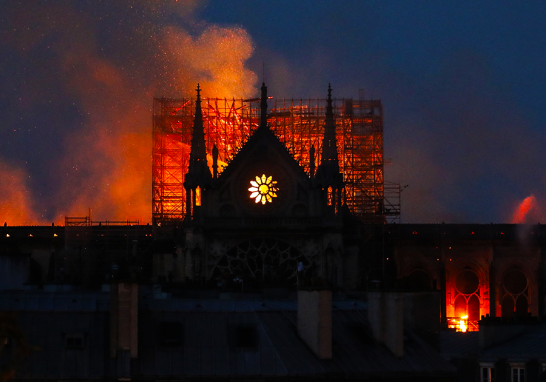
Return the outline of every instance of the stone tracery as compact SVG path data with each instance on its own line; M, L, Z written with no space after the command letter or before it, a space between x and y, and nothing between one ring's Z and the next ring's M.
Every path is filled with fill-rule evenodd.
M213 278L232 275L252 278L258 281L295 279L297 273L298 262L302 262L306 271L315 264L318 257L318 246L310 240L300 242L295 245L273 238L260 238L243 241L230 246L215 240L211 245L209 252L209 275Z

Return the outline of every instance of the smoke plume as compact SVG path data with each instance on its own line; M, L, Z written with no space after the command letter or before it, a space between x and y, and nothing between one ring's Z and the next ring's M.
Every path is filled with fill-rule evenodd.
M209 25L194 16L202 3L197 1L146 1L142 0L88 3L66 0L55 2L31 1L0 6L2 17L1 35L8 48L1 51L8 73L1 78L10 92L7 97L12 112L0 132L0 142L4 142L0 156L7 163L0 165L0 220L13 224L38 224L44 221L64 222L64 216L85 216L90 207L94 219L151 221L151 106L153 96L181 97L194 95L195 86L200 81L205 96L224 97L249 97L256 93L254 73L245 68L245 62L253 52L252 40L243 28ZM44 219L34 212L44 210Z
M531 195L522 200L515 209L512 216L511 223L516 224L535 224L541 220L539 219L543 216L542 211L534 195Z
M4 163L0 162L0 195L3 195L0 199L0 215L1 223L8 222L13 225L26 225L42 223L43 221L34 210L31 199L26 180L28 176L23 170L11 167Z

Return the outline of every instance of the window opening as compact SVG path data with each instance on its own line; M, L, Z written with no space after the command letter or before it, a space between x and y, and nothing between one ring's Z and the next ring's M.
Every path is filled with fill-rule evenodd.
M198 185L195 191L195 205L197 206L201 206L201 190L199 186Z
M491 365L487 365L489 366L482 366L481 369L481 382L495 382L495 370L493 366Z
M467 268L460 272L455 281L455 297L453 305L455 317L447 317L448 327L454 329L459 332L474 331L479 331L478 322L480 318L480 283L477 274L472 270Z
M512 317L516 314L520 314L523 315L528 313L529 309L528 296L529 298L528 282L527 278L520 269L510 269L502 276L502 284L500 300L501 302L501 317Z

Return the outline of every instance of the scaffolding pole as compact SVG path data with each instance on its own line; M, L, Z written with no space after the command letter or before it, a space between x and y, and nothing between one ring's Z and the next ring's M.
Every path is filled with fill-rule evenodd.
M340 168L344 176L347 205L352 212L367 223L385 223L393 219L400 207L386 201L383 174L383 114L380 100L335 99L334 106ZM194 99L178 99L154 98L153 110L152 218L154 223L183 220L185 213L185 192L183 184L189 158L194 111ZM327 99L274 99L267 119L272 129L298 162L309 172L311 146L315 147L315 163L320 163ZM260 118L259 99L230 99L204 98L202 104L207 153L211 153L214 144L219 149L219 174L240 149L253 130L258 127ZM209 167L212 161L209 157Z

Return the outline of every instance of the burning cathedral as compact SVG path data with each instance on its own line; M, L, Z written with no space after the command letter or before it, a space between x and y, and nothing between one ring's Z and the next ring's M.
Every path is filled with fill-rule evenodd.
M154 99L152 164L152 223L94 221L89 217L66 217L65 226L2 227L0 238L0 366L22 380L218 379L286 380L334 377L340 380L474 380L487 381L546 377L546 330L541 319L546 311L546 230L542 225L528 226L502 224L399 224L401 186L383 180L383 114L380 100L333 99L330 86L325 100L271 100L263 83L260 98L237 100L202 98L198 84L195 99Z
M261 89L261 111L259 125L220 173L218 173L218 149L215 145L212 150L212 174L208 166L200 96L198 87L188 169L183 184L186 196L184 225L185 245L183 252L184 274L191 280L216 280L240 278L259 284L294 283L299 270L300 278L323 280L339 287L356 287L357 275L346 270L356 268L356 264L348 264L349 259L355 260L357 256L346 256L358 250L344 241L344 226L350 214L344 201L345 196L343 178L338 161L337 143L331 93L329 88L319 164L315 164L314 145L309 148L309 173L298 163L271 129L267 121L267 89L264 83Z

